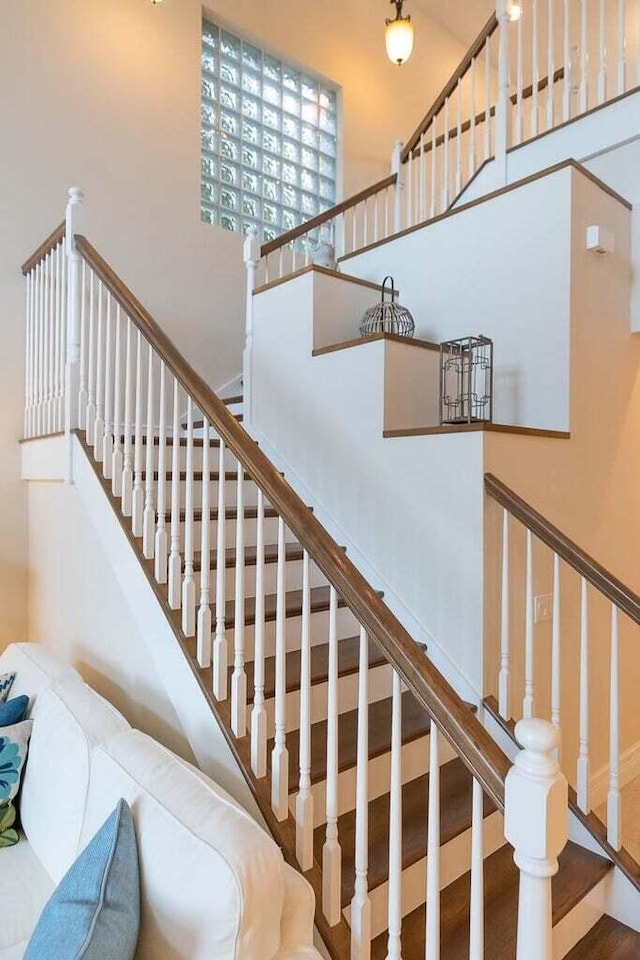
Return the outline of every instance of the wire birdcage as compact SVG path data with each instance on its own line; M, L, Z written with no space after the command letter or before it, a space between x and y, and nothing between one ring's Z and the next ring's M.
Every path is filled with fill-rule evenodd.
M379 303L365 311L360 326L360 333L362 337L383 333L388 333L411 338L415 331L415 323L409 310L395 302L395 295L394 282L392 276L386 276L383 281L381 299ZM386 296L389 291L392 299L387 301ZM390 281L390 291L386 287Z
M479 422L491 422L493 418L493 341L482 335L440 343L440 424L457 424Z

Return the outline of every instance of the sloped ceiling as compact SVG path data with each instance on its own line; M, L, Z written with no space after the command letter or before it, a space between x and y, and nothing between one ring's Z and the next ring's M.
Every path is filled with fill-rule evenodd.
M405 10L410 13L412 7L419 7L429 16L447 30L466 47L472 43L489 17L495 5L493 0L407 0Z

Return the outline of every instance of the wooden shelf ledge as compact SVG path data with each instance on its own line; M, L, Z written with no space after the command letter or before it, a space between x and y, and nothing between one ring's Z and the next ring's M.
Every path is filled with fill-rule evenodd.
M558 439L570 439L571 434L567 431L550 430L513 425L481 422L468 424L434 426L395 430L385 430L383 434L384 438L410 437L449 434L460 434L474 432L504 433L518 435Z
M385 341L401 343L406 345L439 352L440 348L439 344L424 340L406 337L399 335L387 333L380 333L365 337L359 337L314 349L311 353L314 357L330 353L348 349L383 340Z
M253 292L254 296L288 282L296 279L306 274L314 272L321 274L340 280L356 284L376 291L382 293L382 285L359 277L341 272L341 271L328 268L315 264L311 264L257 287ZM395 296L399 296L399 291L394 289Z

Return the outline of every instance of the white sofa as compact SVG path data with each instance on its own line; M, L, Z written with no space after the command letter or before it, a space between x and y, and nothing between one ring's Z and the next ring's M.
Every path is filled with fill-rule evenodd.
M33 730L20 801L23 838L18 845L0 850L0 960L20 960L35 923L51 891L122 796L129 802L135 822L141 870L142 920L136 959L147 960L321 960L312 944L314 899L308 883L285 863L275 842L231 797L203 774L142 733L131 728L122 715L83 682L79 675L37 644L13 644L0 657L0 673L15 669L17 676L11 696L29 693Z

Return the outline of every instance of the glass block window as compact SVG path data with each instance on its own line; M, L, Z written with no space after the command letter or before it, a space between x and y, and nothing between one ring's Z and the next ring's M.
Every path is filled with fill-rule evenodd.
M337 128L337 92L313 77L292 67L208 20L204 20L202 32L201 161L201 219L227 230L245 232L250 224L256 224L263 242L272 239L333 206L336 200Z

